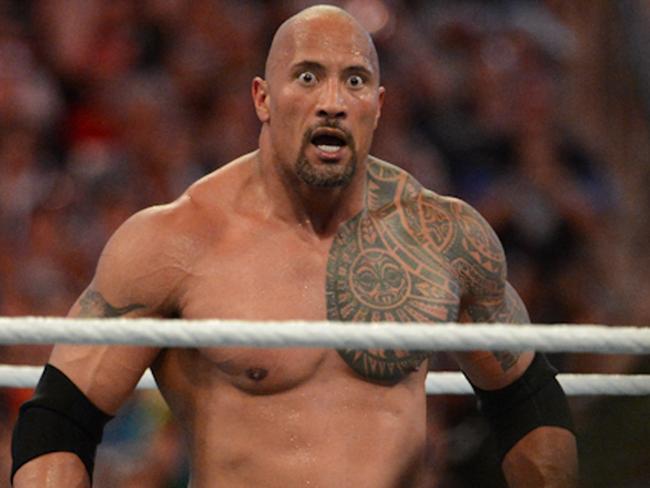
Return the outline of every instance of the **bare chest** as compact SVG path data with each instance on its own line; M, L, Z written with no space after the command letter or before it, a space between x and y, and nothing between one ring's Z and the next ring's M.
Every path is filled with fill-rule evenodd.
M316 246L307 244L287 235L259 234L252 238L242 234L228 239L196 262L186 281L178 309L184 318L212 318L258 320L324 320L366 322L386 321L407 322L442 322L456 319L460 299L460 290L455 272L443 256L427 249L398 222L370 217L364 213L343 224L336 235Z
M258 321L273 320L328 320L350 322L438 322L456 320L460 299L453 273L443 260L426 251L400 226L361 214L345 224L328 244L315 248L282 236L266 235L264 239L251 240L243 237L224 244L216 252L201 259L188 279L180 308L184 318L216 318ZM266 351L207 349L201 352L223 371L236 376L269 378L272 371L295 371L312 371L323 362L325 351ZM427 354L422 351L376 350L340 350L337 357L360 376L373 380L396 382L419 369Z
M181 313L184 318L210 318L255 320L324 320L326 316L325 287L325 273L328 253L326 248L322 250L310 248L294 239L272 235L262 239L250 240L243 237L229 241L197 262L193 271L187 282L181 304Z

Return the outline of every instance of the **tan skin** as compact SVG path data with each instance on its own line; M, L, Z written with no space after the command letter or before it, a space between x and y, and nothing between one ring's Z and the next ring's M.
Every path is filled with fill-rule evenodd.
M318 320L486 321L523 322L528 317L519 297L505 281L505 262L500 244L487 224L465 203L428 192L403 171L368 155L383 100L374 48L360 26L339 9L316 7L304 11L280 27L270 52L265 79L255 78L252 89L255 108L262 124L259 150L244 156L194 184L177 202L141 211L126 222L109 241L101 257L93 281L69 312L72 317L101 316ZM145 368L151 367L162 393L183 430L191 459L191 487L352 487L385 488L422 486L424 475L426 354L403 351L339 351L318 349L268 350L237 348L181 349L58 345L49 361L63 371L101 409L113 415L131 393ZM561 428L542 427L530 432L507 455L502 466L511 486L573 487L576 452L574 436ZM15 487L88 487L90 482L80 461L71 453L52 453L23 465L14 478ZM459 365L477 386L498 389L520 377L534 354L476 352L454 354ZM327 134L353 138L341 149L331 148L331 139L304 144L304 133L336 118L338 125ZM340 180L356 155L356 170L349 180L324 189L323 181ZM303 178L296 169L296 155L301 153L311 176Z

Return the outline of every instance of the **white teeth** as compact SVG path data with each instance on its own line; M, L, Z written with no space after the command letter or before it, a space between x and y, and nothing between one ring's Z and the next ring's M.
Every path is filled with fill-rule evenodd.
M338 151L340 148L340 146L332 145L319 145L316 147L322 151L332 153Z

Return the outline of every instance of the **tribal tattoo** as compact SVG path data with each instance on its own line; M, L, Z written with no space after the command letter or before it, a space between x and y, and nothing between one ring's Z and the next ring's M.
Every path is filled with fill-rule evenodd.
M505 298L505 302L493 319L496 322L517 324L528 323L530 320L527 311L523 302L514 288L508 283L506 283ZM520 356L520 352L508 351L495 351L493 353L500 365L503 371L506 372L515 365Z
M100 292L89 288L79 300L80 308L79 317L83 318L102 317L110 318L113 317L120 317L134 310L144 308L145 306L141 304L131 304L121 307L116 307L111 304L104 298Z
M490 303L472 304L467 307L467 313L474 322L492 322L520 324L529 322L529 317L524 304L514 288L508 283L506 283L505 294L505 300L500 300L492 304ZM515 365L520 356L520 352L508 351L496 351L492 353L499 363L503 371L506 372Z
M370 161L366 209L342 225L334 239L328 259L326 286L328 319L336 321L375 322L385 321L404 322L441 322L457 320L462 293L491 298L504 297L505 263L501 246L489 225L467 205L457 200L441 198L423 189L415 180L402 170L383 162ZM423 351L345 349L337 352L353 370L371 380L394 383L417 370L430 353ZM518 358L514 353L500 352L495 354L504 370L512 366ZM491 320L505 321L506 317L492 312Z
M369 170L367 209L343 225L334 240L329 256L326 282L328 316L329 320L364 322L392 321L399 322L421 322L444 321L457 314L458 294L455 283L440 263L427 258L408 220L422 221L422 215L408 215L401 204L396 203L401 194L418 192L417 184L403 172L387 165L372 163ZM396 382L418 369L429 353L421 351L387 350L382 349L366 350L345 349L338 352L351 368L364 377L377 381ZM451 229L444 217L437 222L433 213L427 222L434 228L432 244L446 240Z

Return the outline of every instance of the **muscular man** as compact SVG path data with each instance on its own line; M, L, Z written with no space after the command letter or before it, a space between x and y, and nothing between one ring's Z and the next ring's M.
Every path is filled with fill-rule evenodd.
M507 281L503 250L488 224L464 202L427 191L401 169L368 155L384 97L375 48L368 34L344 10L321 6L308 9L286 21L276 33L267 60L265 79L255 78L252 85L253 102L262 126L257 149L193 184L178 201L139 212L122 225L103 250L93 281L72 308L70 317L166 317L264 320L421 321L480 321L523 322L529 318L521 301ZM33 399L24 406L14 434L14 487L81 487L90 485L94 452L104 424L126 399L147 367L151 368L162 393L183 430L191 462L191 487L349 487L385 488L421 486L424 472L426 353L385 350L268 349L232 348L177 349L64 345L55 347ZM576 470L576 449L563 396L546 361L532 354L473 352L453 355L474 386L502 444L504 472L511 486L571 486Z

